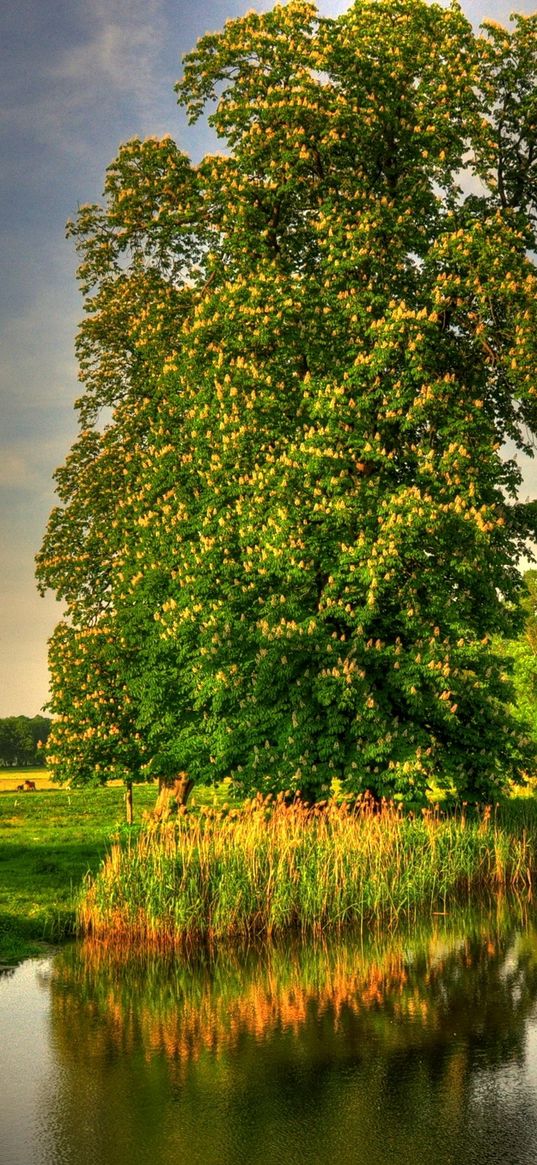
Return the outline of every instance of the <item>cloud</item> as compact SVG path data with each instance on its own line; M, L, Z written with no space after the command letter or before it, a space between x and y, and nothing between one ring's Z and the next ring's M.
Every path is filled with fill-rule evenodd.
M65 458L67 437L63 434L55 438L48 439L35 435L0 448L0 489L6 492L6 507L9 503L8 492L16 491L20 495L31 494L37 502L44 500L52 505L53 500L52 471Z
M151 122L152 117L158 115L159 101L157 96L159 72L158 65L162 47L166 42L166 20L163 0L116 0L112 3L93 0L87 11L89 19L88 35L80 44L66 48L61 58L50 67L49 76L56 82L65 83L71 108L85 109L88 99L108 102L118 99L135 103L137 112L144 122Z
M476 26L480 25L485 19L494 19L507 26L513 11L523 14L531 14L534 9L534 0L519 0L513 5L510 0L476 0L463 0L462 7L464 13L472 22Z
M26 431L31 431L33 438L39 438L43 432L36 425L38 410L52 410L50 424L56 424L53 413L70 406L78 392L77 374L73 343L77 324L81 314L75 288L70 299L63 295L52 277L48 282L43 278L38 281L39 292L20 306L18 314L7 317L2 328L2 354L0 362L0 398L4 409L2 432L4 440L12 431L9 420L23 415Z
M18 489L34 490L39 477L36 473L33 450L28 447L26 451L8 448L3 451L0 457L0 488L8 490Z
M523 480L519 492L521 501L537 499L537 460L518 451L513 455L523 475Z
M30 578L20 587L1 587L0 597L4 614L0 631L0 658L4 680L0 694L0 717L22 714L31 716L38 713L48 698L47 642L62 615L62 608L50 594L41 599Z
M30 38L26 42L19 36L20 69L12 69L2 88L0 125L13 142L6 161L16 167L26 140L42 163L46 164L46 149L95 165L95 151L109 139L114 144L105 156L109 161L119 138L131 133L161 132L163 97L168 96L170 113L174 111L175 101L169 80L161 66L161 59L168 42L166 0L91 0L80 9L67 37L62 36L61 23L53 29L45 53Z

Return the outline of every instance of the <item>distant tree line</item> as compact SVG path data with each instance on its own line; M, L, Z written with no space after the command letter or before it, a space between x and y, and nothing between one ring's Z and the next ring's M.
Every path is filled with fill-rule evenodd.
M51 726L51 719L39 715L31 718L22 715L8 717L0 719L0 766L42 767L45 763L44 746L47 740Z

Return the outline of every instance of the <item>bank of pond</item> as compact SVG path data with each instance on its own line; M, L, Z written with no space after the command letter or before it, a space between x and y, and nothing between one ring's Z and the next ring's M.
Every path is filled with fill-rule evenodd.
M527 901L497 894L434 916L417 915L410 924L366 927L303 937L288 932L278 940L199 943L189 952L137 950L115 939L68 944L52 957L28 961L0 977L0 1068L3 1084L3 1150L11 1165L57 1165L58 1161L89 1165L116 1165L119 1155L136 1165L203 1165L318 1165L325 1163L380 1165L450 1165L457 1160L473 1165L531 1165L537 1141L537 916Z
M137 825L124 826L124 791L121 787L50 790L30 793L5 792L0 797L0 963L10 963L76 933L171 949L198 942L334 930L377 922L390 925L424 910L429 913L450 909L453 902L473 898L476 893L513 891L530 901L537 864L537 800L532 796L508 798L500 805L479 810L462 806L452 813L435 807L409 813L394 805L361 800L352 804L332 801L312 807L259 796L246 803L232 804L226 783L221 788L196 790L188 809L164 821L154 820L155 787L142 785L136 792Z

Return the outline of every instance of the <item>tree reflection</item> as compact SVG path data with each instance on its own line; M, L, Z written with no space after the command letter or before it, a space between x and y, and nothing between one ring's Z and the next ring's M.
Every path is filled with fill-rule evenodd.
M483 1156L483 1146L498 1135L510 1138L517 1127L522 1161L531 1159L530 1139L535 1135L535 1104L524 1083L528 1022L537 997L537 929L501 903L493 910L463 911L390 934L341 937L337 940L204 952L183 959L142 956L88 944L62 952L54 962L50 985L52 1034L62 1072L55 1097L55 1129L76 1126L81 1096L92 1111L85 1125L103 1130L97 1159L109 1162L108 1143L120 1134L134 1160L207 1162L248 1161L362 1161L382 1165L394 1160L420 1162L434 1151L438 1162L449 1161L457 1151L468 1161L497 1161L499 1156ZM163 1123L168 1130L165 1156L162 1138ZM476 1136L481 1156L471 1157Z

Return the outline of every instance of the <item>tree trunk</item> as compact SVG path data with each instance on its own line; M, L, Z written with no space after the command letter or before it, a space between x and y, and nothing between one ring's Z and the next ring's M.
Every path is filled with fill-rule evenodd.
M194 784L194 782L186 772L179 772L177 776L168 778L159 777L159 791L153 815L158 820L166 819L171 815L176 814L179 807L186 805Z
M126 810L126 820L128 825L132 825L134 820L133 805L133 800L132 781L128 780L126 783L125 802Z

